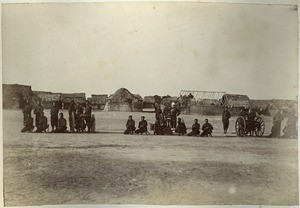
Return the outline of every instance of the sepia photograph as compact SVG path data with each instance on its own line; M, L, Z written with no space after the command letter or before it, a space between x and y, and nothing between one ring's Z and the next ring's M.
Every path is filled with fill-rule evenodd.
M69 2L1 3L2 61L2 86L3 206L8 207L52 205L198 205L234 205L299 206L298 129L298 4L293 1L278 4L248 2L240 3L184 1L144 1L140 2L119 1L115 2Z

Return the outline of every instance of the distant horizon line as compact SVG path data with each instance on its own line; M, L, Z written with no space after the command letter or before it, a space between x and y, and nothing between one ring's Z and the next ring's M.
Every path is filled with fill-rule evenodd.
M182 91L186 91L203 92L221 92L227 94L244 95L248 96L251 101L251 99L254 100L291 100L295 101L299 100L296 98L298 97L296 94L294 99L290 98L289 99L279 98L266 98L262 99L258 98L250 98L247 94L233 93L229 93L226 91L221 91L199 90L188 90L184 89L186 90L179 90L181 91L177 94L179 95L172 95L168 94L164 95L160 95L156 94L152 95L146 95L141 97L152 96L156 96L154 95L163 96L169 96L173 97L174 96L179 97L180 92ZM107 95L109 96L115 93L109 94L111 93L95 93L77 92L57 92L40 90L36 90L30 89L34 92L47 92L61 94L69 94L80 93L84 93L86 96L87 99L93 95ZM14 83L15 84L10 84L2 83L2 85L14 85L27 86L32 88L32 86L30 85ZM138 94L141 95L138 93L133 93L128 89L124 87L121 87L114 91L116 91L119 89L123 88L127 89L130 93L134 94ZM89 94L89 96L86 95Z

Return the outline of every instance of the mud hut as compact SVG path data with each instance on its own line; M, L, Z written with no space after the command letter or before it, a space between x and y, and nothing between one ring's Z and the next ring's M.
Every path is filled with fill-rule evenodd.
M90 99L89 97L88 99L90 102L93 109L103 110L106 104L108 99L108 95L106 94L98 95L92 94Z
M84 105L86 101L86 97L85 93L63 93L61 94L62 108L64 109L68 109L71 102L72 101L74 101L76 103L81 103L79 104Z
M131 93L125 88L120 88L113 94L108 97L108 100L104 109L106 111L123 111L127 112L138 111L142 111L143 109L143 100L141 96L139 95L135 95Z
M32 91L31 86L14 84L4 84L2 85L3 89L3 108L6 109L18 109L23 108L27 99L28 99L32 102L34 95Z
M43 105L45 109L50 109L53 105L53 103L56 103L60 109L62 106L61 101L61 97L62 93L56 93L41 91L33 91L34 95L39 98L40 101L41 99L42 105Z

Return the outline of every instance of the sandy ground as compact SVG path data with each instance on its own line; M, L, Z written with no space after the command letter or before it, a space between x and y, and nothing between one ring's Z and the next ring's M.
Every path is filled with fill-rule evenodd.
M298 182L297 139L279 139L247 137L241 138L234 136L234 124L235 118L231 118L230 133L224 136L222 132L222 125L219 117L208 117L215 129L213 137L207 138L180 136L123 135L124 126L129 113L111 112L96 112L97 125L96 129L103 133L87 134L19 133L22 126L22 115L20 111L3 111L4 135L3 153L4 161L4 194L6 206L58 204L124 204L199 205L238 205L242 204L253 205L298 205ZM192 124L194 118L198 118L202 124L205 117L192 115L183 116L188 127ZM272 118L265 118L267 127L265 135L269 134ZM148 122L153 122L154 114L145 113ZM131 113L138 123L139 117L144 113Z

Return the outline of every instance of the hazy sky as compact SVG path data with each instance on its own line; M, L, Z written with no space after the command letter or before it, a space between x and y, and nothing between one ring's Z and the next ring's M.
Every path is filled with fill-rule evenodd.
M3 55L3 83L11 84L15 83L31 85L33 89L56 92L85 92L91 94L114 93L119 87L125 87L133 93L138 93L142 95L178 95L181 89L223 91L230 93L246 94L251 98L273 98L294 99L297 94L297 11L294 6L202 3L147 3L96 3L74 4L14 4L2 5Z

